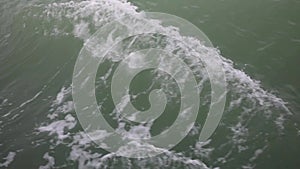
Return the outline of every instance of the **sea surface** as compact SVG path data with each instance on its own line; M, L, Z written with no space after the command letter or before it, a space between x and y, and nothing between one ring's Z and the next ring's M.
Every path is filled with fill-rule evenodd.
M38 168L42 169L53 168L134 168L176 168L251 169L299 169L300 163L300 0L168 0L87 0L83 1L51 0L1 0L0 5L0 168ZM154 24L154 20L148 20L144 18L143 12L157 12L168 13L186 19L204 32L211 41L214 47L198 47L194 56L212 54L221 58L227 82L226 103L222 119L213 135L206 142L200 142L198 138L210 104L210 83L203 69L201 61L186 55L186 61L190 63L197 79L202 82L201 105L196 122L189 133L178 145L158 156L138 159L121 157L105 150L95 143L86 135L77 118L72 97L72 78L75 63L83 46L91 35L108 23L118 20L128 27L134 30L134 18L138 17L145 20L147 24ZM132 104L141 110L149 109L148 93L153 89L160 88L168 95L166 110L153 124L145 126L134 123L126 123L129 133L136 134L130 128L142 128L145 135L158 135L171 126L178 114L177 112L180 95L175 80L166 74L151 70L143 72L132 81L131 94L137 96L132 98ZM119 129L124 123L114 113L114 107L109 94L110 90L111 70L115 68L115 63L109 59L98 69L95 85L99 108L112 127ZM168 46L171 51L189 51L183 46ZM194 44L193 37L185 39L187 44ZM147 30L147 27L140 26L141 31ZM179 33L176 38L183 38Z

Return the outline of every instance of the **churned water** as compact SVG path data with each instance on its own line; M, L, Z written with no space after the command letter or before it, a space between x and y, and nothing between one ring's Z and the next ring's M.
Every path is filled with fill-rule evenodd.
M265 0L243 1L225 0L200 1L134 0L130 1L120 0L57 1L53 0L42 1L34 0L21 1L11 0L3 0L0 4L0 158L0 168L186 168L271 169L275 168L296 169L300 166L300 86L300 30L300 0ZM127 158L107 151L90 139L84 131L76 113L72 93L72 79L74 67L81 50L85 44L97 46L88 40L94 33L113 21L119 22L127 28L129 33L145 32L152 28L171 37L182 40L186 45L163 41L158 44L168 51L181 54L190 67L199 85L200 106L198 115L188 134L179 144L159 155L147 158ZM130 85L131 98L123 104L130 102L140 110L147 110L150 106L148 95L152 89L161 89L166 95L166 109L158 119L145 125L131 122L124 122L114 110L115 106L110 95L112 75L119 61L109 56L99 67L95 81L95 92L99 109L111 126L117 130L126 130L129 135L147 137L159 135L172 125L177 117L181 100L177 82L186 80L185 76L175 80L168 74L154 70L144 71L137 75ZM225 108L221 121L213 135L207 141L198 141L211 101L210 82L202 62L212 62L213 57L219 57L226 77L227 87ZM145 12L162 12L182 17L200 28L209 38L215 47L202 45L192 37L181 35L176 28L167 28L160 25L160 20L146 18ZM114 39L108 36L100 47L93 50L94 53L110 48L110 44L115 43L118 37ZM129 38L126 43L140 49L146 42L141 39ZM128 61L130 66L137 67L141 65L138 55ZM132 150L124 149L121 153L128 155ZM153 35L154 40L161 37ZM143 22L136 22L137 18ZM104 138L106 133L101 133ZM152 40L146 39L147 43Z

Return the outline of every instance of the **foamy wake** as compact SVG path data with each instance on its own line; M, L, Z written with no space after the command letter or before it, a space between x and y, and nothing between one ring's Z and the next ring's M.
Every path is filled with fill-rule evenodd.
M190 168L207 168L201 160L212 161L212 166L216 166L226 162L235 152L240 152L249 150L253 154L249 161L245 161L244 168L249 168L254 167L252 163L266 149L267 145L253 149L247 147L246 142L250 140L249 135L251 129L252 120L256 117L269 120L274 122L272 127L277 127L279 132L284 130L284 120L287 115L291 114L284 101L273 94L263 89L258 81L252 79L242 71L235 69L231 61L220 56L228 84L228 96L230 101L228 106L225 110L224 119L220 126L224 131L228 133L230 138L225 138L220 148L228 146L231 147L232 151L221 155L217 160L209 158L216 150L210 146L210 140L205 143L198 142L187 149L192 153L190 154L167 151L162 155L148 159L144 159L134 160L118 157L114 154L95 150L98 147L87 137L83 131L78 131L79 125L73 109L73 104L71 96L71 85L67 87L63 87L52 104L51 111L47 116L49 120L37 128L38 134L46 132L52 137L51 142L52 146L65 145L69 148L68 160L78 162L79 168L94 167L99 168L124 166L122 168L133 168L136 166L140 168L145 168L151 164L162 168L168 166L180 166ZM80 38L84 41L99 28L113 20L117 20L127 26L132 33L138 33L147 30L150 32L149 28L179 39L187 43L193 50L194 54L207 56L203 59L209 59L209 55L220 55L218 50L206 47L200 42L194 38L181 36L176 29L162 27L158 21L143 19L143 12L137 12L137 7L124 0L89 0L80 2L74 1L59 3L41 4L37 4L32 7L36 9L37 13L26 13L36 19L41 23L35 30L37 34L42 34L45 36L72 36ZM54 158L48 151L43 158L49 162L39 168L51 168L55 166ZM194 65L201 66L201 59L197 58L191 58ZM147 25L142 25L138 23L134 23L135 19L143 20ZM171 50L176 50L176 46L171 45L167 47ZM237 119L232 122L226 121L230 118ZM180 46L186 51L191 51L184 46ZM200 132L195 129L196 133Z

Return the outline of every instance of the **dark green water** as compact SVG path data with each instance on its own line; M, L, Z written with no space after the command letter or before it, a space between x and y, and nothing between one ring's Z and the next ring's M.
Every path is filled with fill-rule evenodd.
M0 26L0 163L0 168L194 168L205 168L204 165L210 168L233 169L243 168L266 169L299 169L300 143L300 42L300 0L257 0L251 1L223 0L200 1L158 0L149 1L143 0L135 0L130 4L113 0L94 0L69 2L65 1L13 1L3 0L0 4L1 15ZM84 133L76 117L71 92L72 75L76 60L85 40L106 23L124 14L134 15L134 6L138 6L137 11L145 11L169 13L184 18L198 27L207 35L223 57L228 85L227 102L221 123L209 141L204 143L198 142L197 137L204 117L198 116L196 125L187 137L173 149L162 155L146 159L126 159L105 151L91 141ZM176 116L170 113L177 111L176 97L172 97L166 114L154 127L152 134L158 133L170 125ZM145 72L135 79L138 85L132 87L134 93L144 89L153 80L153 74ZM99 92L98 100L107 95L109 90L101 81L95 81ZM100 103L103 108L108 119L114 106L108 102ZM140 101L132 102L141 109L149 107L146 97L142 97ZM207 105L203 104L203 111L207 110ZM170 95L176 92L176 85L174 91L170 90ZM119 125L112 120L112 125ZM158 84L154 88L162 87ZM112 65L107 63L108 68Z

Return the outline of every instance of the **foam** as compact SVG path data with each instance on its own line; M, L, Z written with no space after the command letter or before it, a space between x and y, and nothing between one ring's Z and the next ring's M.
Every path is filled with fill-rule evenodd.
M55 160L54 157L50 156L48 152L44 154L43 158L46 160L47 160L47 164L44 165L39 167L39 169L46 169L53 168L55 164Z
M128 2L124 1L110 0L90 0L79 2L54 3L46 5L37 5L37 7L44 9L44 13L47 22L52 22L53 20L66 21L72 25L72 31L68 32L58 24L52 29L46 30L45 36L56 36L70 34L85 41L95 30L112 20L123 18L119 21L128 27L130 32L134 34L146 31L151 32L155 30L169 35L185 42L191 47L188 48L184 45L171 42L167 45L166 50L172 51L178 48L184 48L183 53L189 55L204 56L204 59L210 59L209 55L218 55L222 60L223 69L225 71L229 89L228 93L232 98L226 111L227 115L239 109L242 103L247 102L248 104L244 106L237 116L238 121L230 126L226 126L230 132L232 138L226 140L224 144L232 144L232 147L236 147L240 153L249 149L245 144L249 136L249 130L248 121L250 120L260 112L266 119L274 117L274 121L280 130L284 130L284 118L291 113L283 100L272 93L264 90L261 86L259 81L254 80L243 71L235 69L232 61L221 56L217 49L210 48L203 46L201 42L191 37L184 37L179 34L176 28L169 27L167 28L161 26L159 21L153 20L148 20L143 17L143 12L136 12L137 8ZM73 105L73 101L66 101L66 97L70 97L71 86L67 88L63 87L57 96L53 103L54 112L48 116L50 123L37 128L41 132L48 132L51 136L55 135L59 137L53 140L53 144L59 145L62 140L71 139L69 159L79 162L79 168L83 168L89 166L102 167L109 163L108 161L118 159L116 155L112 153L105 155L95 152L87 151L88 148L95 146L87 136L83 132L71 133L67 132L74 128L78 124L74 116ZM167 151L167 155L146 161L142 160L138 162L139 166L147 165L149 161L163 166L167 166L174 161L178 161L197 167L201 166L205 168L203 163L198 160L191 159L190 157L179 157L175 152ZM209 158L216 149L203 147L210 145L210 141L204 143L198 142L192 150L195 155L205 158ZM145 137L149 137L149 130L151 126L138 126L125 134L124 137L135 137L141 133ZM200 67L203 66L200 58L189 58L193 61L191 65ZM261 153L263 153L263 149L258 150L254 150L254 159L258 158ZM232 153L230 152L218 160L226 162ZM109 47L115 40L110 38L102 48ZM148 25L142 25L138 23L134 23L135 19L139 19ZM135 165L129 160L122 160L125 165ZM246 164L241 168L253 168L252 164ZM121 104L125 106L129 101L127 97ZM124 126L120 124L118 130L122 132ZM110 73L109 71L102 79L107 79ZM138 59L130 66L137 66ZM201 68L193 70L196 72L201 72ZM128 20L128 16L133 18ZM56 34L51 34L51 32L56 32ZM124 150L126 154L130 152Z
M0 167L8 167L9 165L14 159L16 155L16 153L14 152L9 152L8 155L3 159L5 160L7 160L2 163L0 163Z

